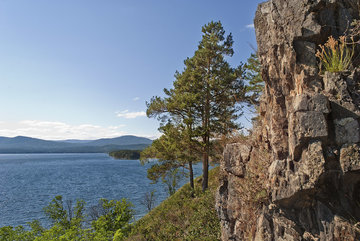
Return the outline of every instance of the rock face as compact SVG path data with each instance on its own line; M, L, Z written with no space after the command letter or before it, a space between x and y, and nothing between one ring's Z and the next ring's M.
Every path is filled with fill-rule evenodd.
M329 36L339 37L347 30L353 19L359 19L359 0L272 0L259 5L256 15L255 24L259 55L263 69L262 75L265 82L265 90L260 106L260 121L251 138L247 142L229 145L224 152L224 160L221 164L222 173L221 182L217 197L217 208L222 224L222 240L360 240L360 129L359 125L360 109L360 69L354 61L352 71L320 74L315 53L319 44L324 44Z

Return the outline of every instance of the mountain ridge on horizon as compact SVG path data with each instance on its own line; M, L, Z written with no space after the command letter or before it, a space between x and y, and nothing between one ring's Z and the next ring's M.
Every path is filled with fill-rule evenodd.
M106 137L94 139L79 139L75 138L67 139L61 139L57 140L51 139L46 139L35 137L20 135L12 137L4 136L0 136L0 140L2 138L10 139L19 138L25 138L42 140L47 141L63 142L74 141L87 141L87 142L99 140L106 139L116 139L126 137L133 137L149 139L151 140L151 138L142 136L132 135L124 135L116 137Z
M93 140L79 140L75 139L69 140L45 140L37 138L23 136L7 137L0 136L0 154L21 153L97 153L95 152L105 153L117 150L122 150L126 149L133 150L138 149L142 150L143 149L152 143L152 139L130 135L125 135L120 137L110 138L104 138Z

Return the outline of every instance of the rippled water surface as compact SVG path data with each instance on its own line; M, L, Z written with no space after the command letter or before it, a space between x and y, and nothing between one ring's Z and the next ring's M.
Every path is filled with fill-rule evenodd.
M64 200L71 200L82 199L86 201L88 207L96 204L100 198L115 199L127 198L134 204L137 218L141 217L146 213L146 209L141 203L146 192L156 189L157 204L168 196L162 183L154 185L146 178L146 170L150 165L142 166L139 161L129 160L115 160L104 154L0 154L0 227L10 225L14 226L23 225L30 221L37 219L47 226L48 222L42 210L57 195L62 195ZM196 165L195 170L196 175L200 173L200 165ZM183 184L188 180L183 180Z

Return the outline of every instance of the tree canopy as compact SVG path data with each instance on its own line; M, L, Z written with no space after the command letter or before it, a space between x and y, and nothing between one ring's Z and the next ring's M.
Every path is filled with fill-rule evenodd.
M247 59L247 63L244 65L245 69L245 78L248 82L246 87L247 89L248 102L253 105L257 106L259 103L259 99L263 91L264 87L264 83L261 74L261 64L256 53L252 53L250 57Z

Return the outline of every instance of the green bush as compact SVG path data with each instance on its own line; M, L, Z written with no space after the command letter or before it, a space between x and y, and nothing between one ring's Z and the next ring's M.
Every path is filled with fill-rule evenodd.
M113 239L117 241L124 240L130 232L130 222L133 218L134 210L131 208L132 204L123 199L119 201L102 199L99 202L98 210L100 214L96 219L92 221L92 227L87 229L83 228L85 221L85 217L84 213L85 207L85 202L81 200L77 201L73 208L72 202L64 202L61 196L56 196L44 210L46 214L52 223L51 228L45 229L40 225L39 221L34 221L28 224L31 230L27 231L22 226L14 227L8 226L0 228L0 240L5 241L80 241L84 240L89 241L108 241Z

